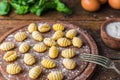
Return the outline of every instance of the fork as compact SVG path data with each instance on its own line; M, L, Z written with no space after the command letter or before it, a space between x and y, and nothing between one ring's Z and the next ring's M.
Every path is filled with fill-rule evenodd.
M93 63L98 64L108 69L114 69L119 75L120 73L120 72L116 67L114 62L110 59L102 56L91 54L83 53L85 54L81 54L80 57L83 61L89 62Z

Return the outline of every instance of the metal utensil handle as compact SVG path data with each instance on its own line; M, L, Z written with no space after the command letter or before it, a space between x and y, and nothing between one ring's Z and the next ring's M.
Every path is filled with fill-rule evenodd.
M113 65L113 69L120 75L120 70L117 69L115 65Z

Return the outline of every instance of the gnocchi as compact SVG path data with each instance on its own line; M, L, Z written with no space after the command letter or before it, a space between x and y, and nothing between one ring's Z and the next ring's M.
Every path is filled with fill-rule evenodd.
M67 49L63 50L61 55L66 58L71 58L75 56L75 51L72 49Z
M72 41L73 46L80 48L82 45L83 44L81 39L77 37L74 37Z
M33 79L37 79L40 75L42 71L40 67L38 66L33 67L32 69L30 69L29 73L29 77Z
M36 62L35 58L32 54L28 53L24 55L24 62L28 65L32 65Z
M31 34L33 31L37 31L37 25L35 23L31 23L30 25L29 23L28 30Z
M6 71L10 74L16 74L20 73L22 69L21 68L18 64L16 64L12 63L12 64L7 65Z
M64 26L62 24L58 23L54 24L53 25L53 30L57 31L58 30L62 30L63 31L64 30Z
M74 69L76 65L74 61L71 59L63 59L63 66L64 64L65 68L70 69Z
M49 68L47 69L51 68L53 68L57 65L56 64L53 60L48 59L44 59L41 61L41 65L45 68Z
M26 39L27 38L27 34L24 32L17 32L14 36L14 37L16 40L17 41L22 41Z
M33 39L34 39L41 42L43 39L43 38L42 34L37 31L34 31L32 34Z
M7 51L13 49L15 47L14 43L10 42L4 42L0 45L0 49L4 51Z
M77 31L74 29L69 30L66 34L66 37L70 39L74 39L72 38L74 37L77 35Z
M17 59L17 55L16 51L10 51L6 52L6 53L3 58L4 60L8 62L13 61Z
M63 37L64 36L64 32L60 30L59 30L55 32L52 37L53 40L58 40L58 39Z
M47 50L47 49L46 45L42 42L39 43L34 45L33 49L38 52L43 52Z
M71 41L69 39L65 38L61 38L57 40L58 45L62 47L66 47L71 45Z
M64 77L62 72L60 71L52 71L52 72L47 75L49 76L47 76L49 80L63 80Z
M58 52L59 52L57 47L53 46L49 49L49 57L52 58L56 58L58 56Z
M42 41L48 46L55 46L56 44L56 42L50 38L46 38Z
M19 47L19 51L22 53L24 53L28 51L30 47L29 43L25 42L23 42Z
M48 32L50 30L50 26L46 23L41 23L40 25L39 23L38 30L41 32Z

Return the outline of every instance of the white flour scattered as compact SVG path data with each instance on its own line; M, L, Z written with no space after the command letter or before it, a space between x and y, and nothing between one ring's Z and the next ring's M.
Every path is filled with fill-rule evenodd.
M120 22L115 22L111 23L106 26L106 30L108 34L109 35L115 38L119 38L120 40Z

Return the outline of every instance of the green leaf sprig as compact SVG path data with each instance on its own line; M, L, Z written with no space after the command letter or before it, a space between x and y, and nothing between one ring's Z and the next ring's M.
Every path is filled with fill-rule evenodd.
M11 0L9 4L7 1L8 0L2 0L4 1L0 2L0 15L7 15L9 13L11 6L10 8L10 3L11 5L15 10L15 13L18 14L25 14L29 12L36 14L38 16L42 15L43 12L53 10L58 10L56 11L61 12L67 14L72 14L72 12L64 3L59 0Z

